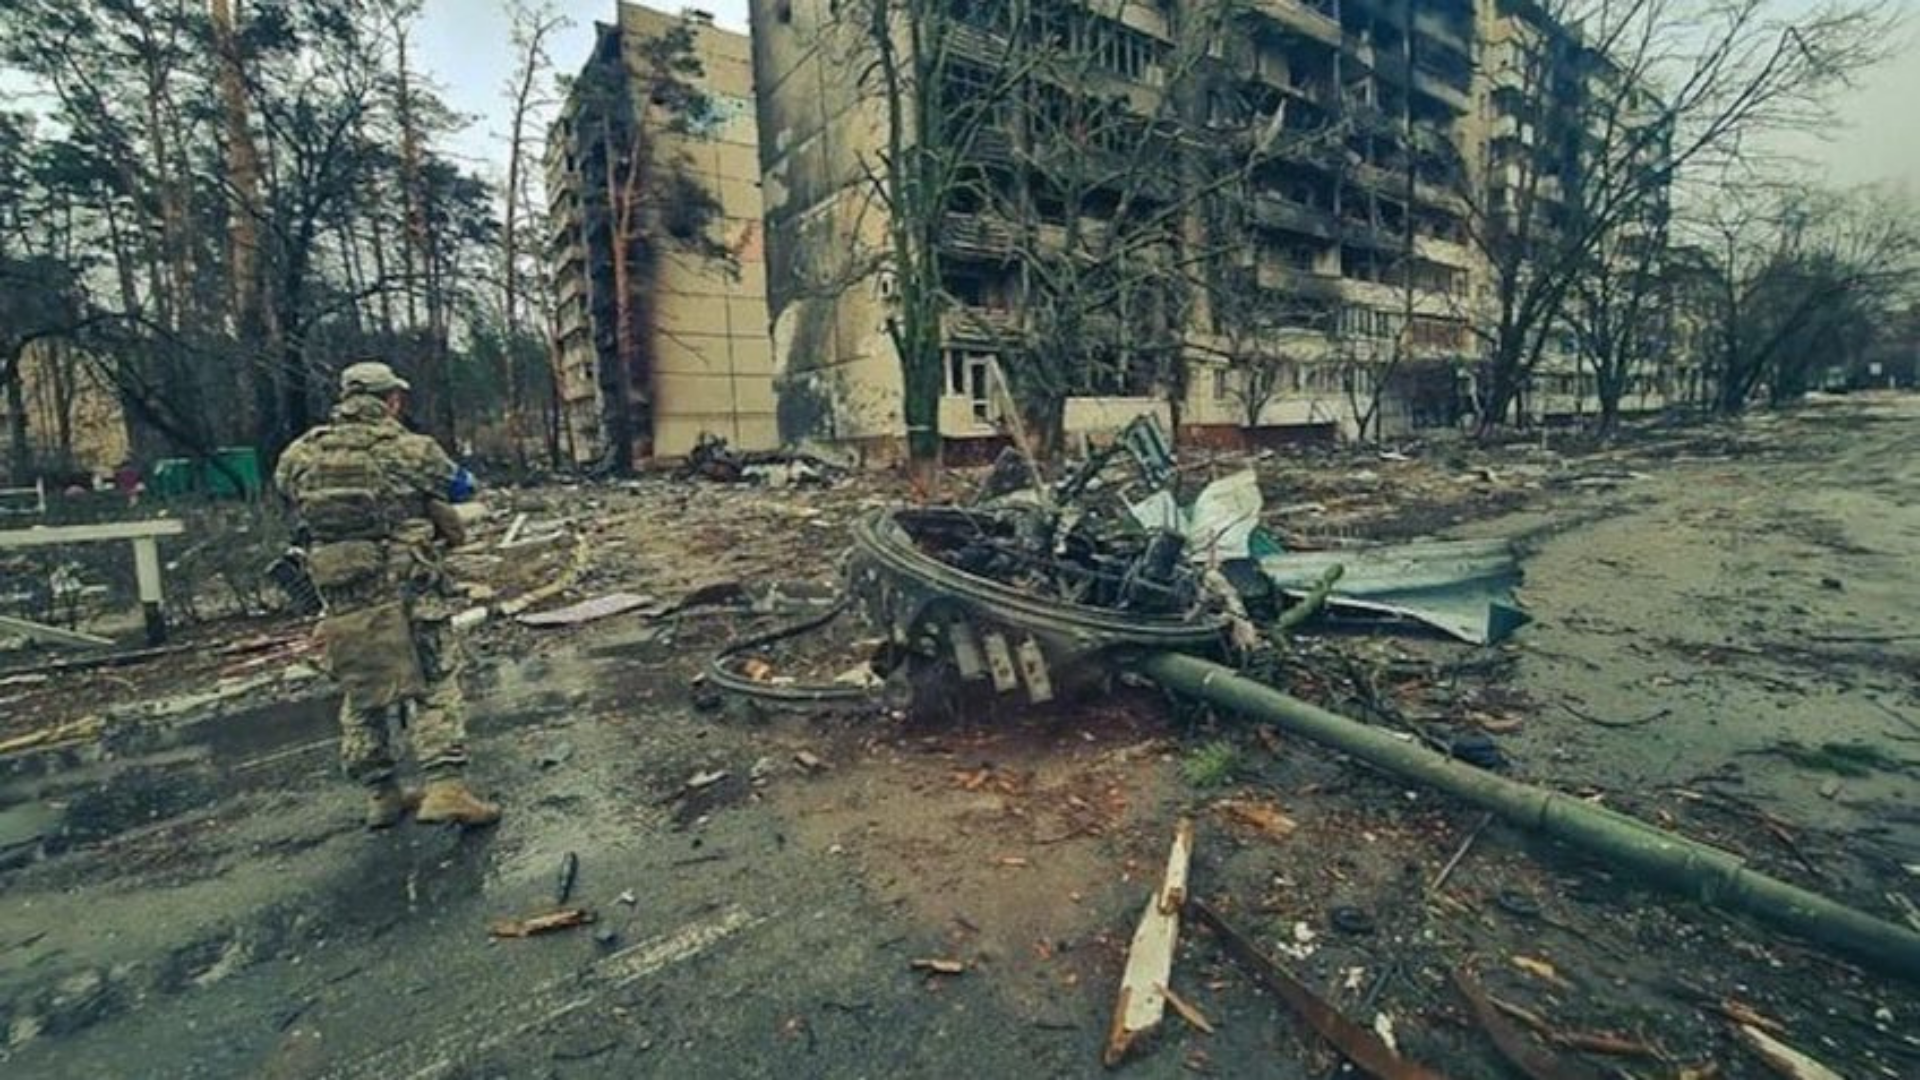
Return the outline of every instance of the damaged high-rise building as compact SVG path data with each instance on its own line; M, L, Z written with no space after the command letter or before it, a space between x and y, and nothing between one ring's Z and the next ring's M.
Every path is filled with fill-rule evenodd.
M548 134L546 165L549 214L548 260L556 303L556 388L574 461L624 464L647 456L684 454L704 432L722 436L738 448L763 448L776 444L751 64L747 36L714 26L709 14L689 10L675 16L621 1L614 22L597 24L596 45Z
M1349 1L1107 3L1037 0L756 0L753 11L767 205L770 290L783 432L896 443L905 433L904 386L897 349L904 289L925 287L889 228L902 193L940 216L931 243L941 296L939 433L949 444L993 436L1010 400L1050 399L1063 433L1108 428L1152 410L1187 437L1352 429L1370 380L1396 341L1410 343L1391 422L1451 408L1454 362L1472 351L1467 312L1474 269L1457 182L1473 142L1475 8L1471 0L1413 4ZM945 172L942 191L901 192L888 164L899 147L932 144ZM886 49L871 33L873 3L894 21Z
M931 428L950 453L993 442L1014 410L1044 439L1112 429L1147 411L1190 441L1247 442L1456 422L1470 404L1470 371L1483 353L1489 267L1475 224L1485 224L1495 90L1481 64L1488 40L1541 10L1519 0L753 0L754 51L767 222L769 299L782 437L820 436L894 451Z

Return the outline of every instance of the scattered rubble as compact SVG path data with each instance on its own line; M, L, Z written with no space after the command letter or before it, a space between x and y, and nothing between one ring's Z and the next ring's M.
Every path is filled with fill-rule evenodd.
M1664 491L1670 461L1691 456L1706 470L1748 469L1747 435L1675 433L1643 449L1404 447L1166 459L1129 446L1053 485L1009 470L989 498L982 473L949 473L955 505L903 507L904 485L853 475L746 471L723 483L675 478L504 491L456 560L491 746L475 762L525 788L503 794L528 810L486 858L423 848L383 894L409 898L471 862L513 879L513 903L556 904L489 928L519 937L592 922L572 893L606 879L648 884L618 893L596 932L606 985L667 962L637 926L658 911L698 911L721 889L783 912L788 888L806 889L807 912L880 901L852 915L883 932L793 928L814 957L830 933L848 965L822 980L910 965L909 996L836 989L793 1030L825 1055L914 1023L933 994L999 1024L998 1000L1046 1003L1013 1025L1037 1040L1036 1070L1073 1072L1091 1048L1058 1033L1093 1029L1122 984L1182 1018L1127 1030L1130 1051L1227 1074L1259 1067L1326 1076L1340 1061L1384 1077L1516 1068L1524 1075L1909 1076L1920 1061L1897 974L1885 982L1814 944L1817 929L1765 935L1693 903L1654 900L1645 876L1526 845L1508 817L1400 781L1373 760L1142 678L1167 637L1416 752L1425 747L1475 764L1447 767L1477 785L1491 768L1565 794L1524 811L1532 820L1597 807L1647 821L1642 839L1670 860L1738 870L1705 883L1719 900L1754 871L1844 900L1880 920L1920 927L1902 795L1913 778L1912 697L1871 670L1903 670L1906 642L1897 619L1829 610L1790 635L1761 604L1870 604L1872 575L1857 562L1764 578L1730 551L1724 580L1688 583L1702 606L1751 604L1701 633L1649 639L1599 597L1576 609L1552 603L1566 583L1528 564L1534 629L1505 642L1484 597L1450 608L1454 640L1410 633L1404 594L1363 612L1372 581L1403 587L1424 558L1390 553L1453 523L1540 504L1553 510L1467 534L1518 537L1528 555L1583 507L1611 512ZM180 621L178 644L13 666L0 676L0 814L10 828L40 810L40 770L122 769L150 732L305 699L324 717L330 685L284 620L252 651L225 652L245 631ZM147 802L81 798L99 780L48 793L115 820L56 849L8 846L1 887L43 905L193 882L251 859L298 869L314 850L369 850L357 832L235 840L227 792L158 775ZM141 1005L160 1016L176 983L96 961L58 934L0 938L14 1037L59 1043ZM1730 715L1714 696L1750 669L1766 693L1890 733L1886 741L1781 724L1711 774L1692 775L1699 713ZM285 963L293 1028L327 1016L307 982L330 954L343 969L416 944L411 921L331 924L228 964ZM1201 814L1208 836L1188 858L1198 892L1177 918L1228 929L1183 929L1139 906L1173 818ZM240 749L272 797L335 793L328 747L309 737ZM689 710L687 684L716 654L755 706L792 691L789 713ZM1433 565L1479 560L1511 590L1515 545L1504 539L1429 550ZM1618 542L1592 556L1618 590L1671 591ZM1135 977L1129 922L1169 926L1168 971ZM1257 1023L1242 970L1305 1021L1296 1034ZM1622 783L1615 757L1690 762L1656 783ZM1749 510L1680 504L1669 521L1724 514L1727 528L1757 528ZM1198 747L1219 746L1225 766L1203 786L1183 768ZM553 1044L610 1056L606 1041L556 1030ZM1603 675L1633 661L1647 673L1624 695ZM1570 625L1606 647L1557 657ZM1767 784L1784 770L1807 774L1799 802ZM237 765L194 748L194 781ZM1835 681L1835 655L1858 650L1859 682ZM711 1030L696 1026L648 1031L649 1046ZM192 976L228 950L200 945ZM1867 839L1847 832L1864 815L1884 829ZM1434 578L1449 599L1473 573ZM832 612L800 636L765 636ZM1705 839L1738 865L1685 844Z

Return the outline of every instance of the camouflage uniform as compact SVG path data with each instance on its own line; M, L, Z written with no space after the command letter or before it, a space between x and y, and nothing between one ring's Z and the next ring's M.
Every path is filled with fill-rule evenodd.
M346 690L341 713L343 766L350 777L369 786L391 784L395 767L389 721L405 718L406 705L414 705L408 728L416 760L428 776L457 774L467 761L464 704L457 680L462 664L458 643L448 624L447 583L437 550L440 541L460 542L448 499L458 468L433 439L412 433L388 414L378 395L348 392L337 405L330 422L307 433L286 449L275 472L275 484L296 506L313 539L309 567L328 610L320 628L330 669Z

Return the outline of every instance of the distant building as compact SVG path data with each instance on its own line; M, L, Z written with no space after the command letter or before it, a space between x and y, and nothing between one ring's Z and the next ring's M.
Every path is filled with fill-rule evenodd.
M1482 114L1488 119L1479 132L1489 229L1524 218L1517 245L1553 251L1566 231L1585 227L1584 212L1610 197L1586 189L1595 172L1609 172L1616 190L1625 183L1647 193L1632 214L1611 230L1594 255L1619 278L1640 274L1650 295L1664 294L1669 194L1665 184L1649 178L1668 164L1670 134L1657 126L1666 115L1659 101L1574 26L1562 25L1539 0L1479 0ZM1568 419L1598 412L1596 375L1584 364L1576 326L1563 322L1548 328L1540 360L1518 405L1531 419ZM1671 344L1663 300L1654 300L1634 330L1649 361L1629 378L1622 411L1655 410L1683 398L1692 372ZM1611 156L1603 168L1594 158L1599 152ZM1482 321L1492 321L1483 301Z
M747 36L717 28L707 14L690 10L675 16L621 1L612 24L598 24L595 49L547 136L546 169L550 219L548 260L557 309L558 366L556 380L573 457L583 464L608 457L613 404L623 394L629 403L633 458L683 455L705 431L724 437L737 448L768 448L776 443L752 69ZM730 252L732 265L677 250L634 245L629 293L637 345L624 368L620 362L613 252L615 225L608 173L611 160L615 191L624 187L628 123L655 124L648 137L660 170L645 175L664 180L666 163L678 159L687 176L719 203L719 218L709 235ZM661 110L646 100L646 43L677 26L691 28L707 109L689 118L685 134L660 131ZM673 185L662 181L638 195L657 240L673 230ZM625 87L631 107L600 116L582 87L609 84Z

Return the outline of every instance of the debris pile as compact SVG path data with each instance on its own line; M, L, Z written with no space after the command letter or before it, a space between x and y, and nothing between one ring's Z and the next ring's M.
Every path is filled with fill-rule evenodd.
M703 432L689 452L679 474L684 478L697 478L722 483L754 483L776 488L807 485L831 485L845 479L849 470L847 465L831 461L818 454L799 450L738 451L730 447L723 436Z

